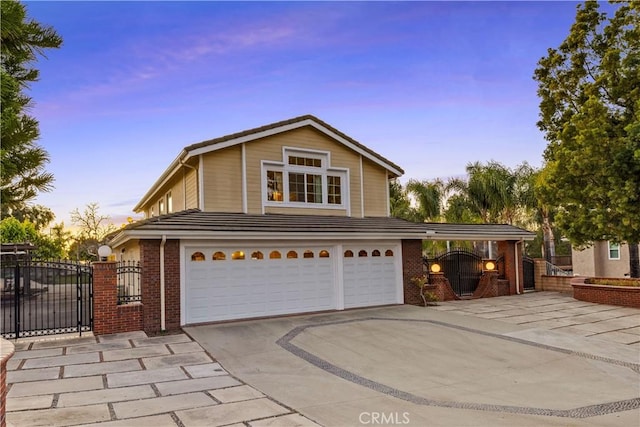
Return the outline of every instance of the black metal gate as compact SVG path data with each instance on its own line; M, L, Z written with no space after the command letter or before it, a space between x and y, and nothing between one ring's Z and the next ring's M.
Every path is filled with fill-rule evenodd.
M0 270L0 300L2 312L0 316L0 334L6 338L15 338L76 332L91 331L93 324L93 271L91 265L67 261L39 261L23 259L19 260L3 260Z
M444 275L448 280L452 287L454 292L459 296L472 295L478 286L482 273L482 257L474 252L462 249L456 249L437 256L436 258L429 260L429 264L435 263L439 264Z
M535 279L534 264L534 260L527 256L523 256L523 282L524 290L535 290Z

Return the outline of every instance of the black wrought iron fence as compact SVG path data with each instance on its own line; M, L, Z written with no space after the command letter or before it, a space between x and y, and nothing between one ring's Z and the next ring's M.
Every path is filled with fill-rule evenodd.
M118 305L141 301L141 267L138 261L120 261L116 266L117 278Z
M11 260L3 259L0 272L1 335L7 338L15 338L75 332L91 331L93 324L93 312L92 297L93 271L91 265L70 261L42 261L27 259Z

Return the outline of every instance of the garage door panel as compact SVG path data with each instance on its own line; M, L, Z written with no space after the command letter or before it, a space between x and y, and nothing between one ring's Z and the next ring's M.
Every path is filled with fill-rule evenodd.
M302 258L305 248L296 248L278 249L284 258L276 259L267 258L274 248L238 248L224 250L227 259L212 261L207 255L221 250L217 248L195 248L187 247L186 252L185 304L185 323L193 323L264 316L330 309L335 308L333 265L331 258ZM242 250L246 255L258 250L263 253L264 259L255 259L233 260L230 255L237 250ZM205 254L206 261L191 261L190 254L197 250ZM295 249L301 258L287 259L286 254L289 249ZM315 249L316 255L320 251Z
M344 284L344 302L345 308L390 304L397 303L396 296L397 281L395 252L388 252L389 256L385 256L390 245L373 245L371 246L346 246L345 251L350 250L354 256L345 258L343 270ZM357 256L364 250L367 256ZM372 256L376 250L381 256Z

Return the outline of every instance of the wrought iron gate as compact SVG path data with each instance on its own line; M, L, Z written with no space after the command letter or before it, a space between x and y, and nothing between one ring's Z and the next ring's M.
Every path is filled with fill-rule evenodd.
M528 256L524 256L522 262L523 260L523 284L524 290L535 290L535 279L534 264L534 260Z
M59 261L39 261L24 259L20 260L3 261L0 270L0 301L2 312L0 316L1 323L0 332L4 338L14 338L75 332L91 331L93 324L93 271L90 265L75 262Z
M482 273L482 257L476 253L462 249L456 249L438 256L428 261L430 264L437 263L439 264L444 275L448 280L452 287L454 292L459 296L472 295L478 286Z

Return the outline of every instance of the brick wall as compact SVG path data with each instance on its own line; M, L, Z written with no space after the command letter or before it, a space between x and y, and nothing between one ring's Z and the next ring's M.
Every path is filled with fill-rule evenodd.
M13 355L15 351L14 345L10 342L1 338L0 339L0 427L6 427L6 406L7 384L6 380L7 374L7 363Z
M460 298L456 295L451 286L450 283L443 273L429 273L429 284L435 288L434 292L439 300L437 301L442 301L459 300Z
M640 308L640 288L629 286L618 286L598 285L584 284L586 278L582 277L578 277L572 279L571 284L573 288L573 295L575 299L588 302L613 305Z
M573 278L573 276L554 276L542 275L537 278L536 284L536 290L549 291L567 293L573 293L573 289L571 285L571 281Z
M422 258L422 241L413 239L409 240L402 240L403 285L404 287L404 304L423 305L423 301L420 295L419 287L411 282L412 278L425 274Z
M141 303L135 303L123 305L117 305L117 275L116 270L117 264L114 262L97 262L93 264L93 298L94 320L93 331L95 335L99 335L134 331L142 330L142 319L144 308Z
M143 320L145 332L153 334L161 331L160 278L160 240L140 240L140 260L142 268L141 295L145 307ZM180 259L179 240L166 240L164 247L165 311L165 330L180 330Z

